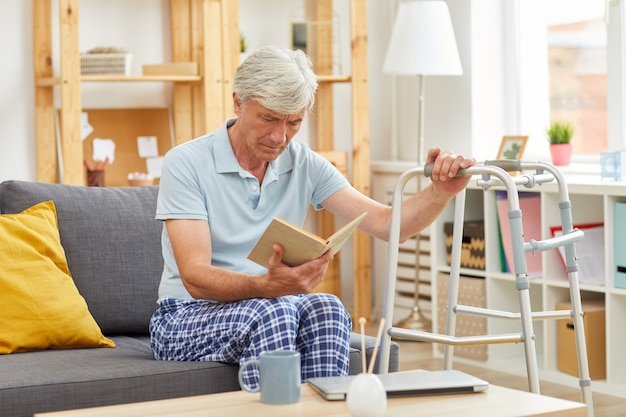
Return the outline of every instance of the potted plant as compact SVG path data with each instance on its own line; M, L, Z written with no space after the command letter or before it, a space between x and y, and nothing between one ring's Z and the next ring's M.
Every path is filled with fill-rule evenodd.
M249 55L248 50L248 46L246 37L240 32L239 42L240 58L240 63L242 63L247 57Z
M546 130L546 131L550 145L550 151L554 165L561 166L569 165L571 156L571 139L574 133L574 128L571 122L567 122L553 121Z

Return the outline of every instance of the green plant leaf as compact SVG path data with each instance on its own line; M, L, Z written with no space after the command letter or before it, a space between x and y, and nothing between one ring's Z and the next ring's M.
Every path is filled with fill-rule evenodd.
M574 133L574 128L571 122L565 122L553 121L550 125L546 130L550 144L565 144L570 143L572 137Z

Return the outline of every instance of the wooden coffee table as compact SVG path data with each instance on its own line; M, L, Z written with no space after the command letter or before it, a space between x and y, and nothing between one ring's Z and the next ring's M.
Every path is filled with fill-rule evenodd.
M326 401L304 383L301 394L301 400L298 404L280 405L267 405L260 402L260 395L241 391L154 401L39 414L34 417L91 417L112 416L141 417L145 416L156 417L174 416L179 417L206 416L209 409L211 415L269 417L284 416L315 417L323 416L350 417L345 401ZM491 385L488 391L480 393L389 398L385 417L449 417L517 417L521 416L584 417L588 415L584 404Z

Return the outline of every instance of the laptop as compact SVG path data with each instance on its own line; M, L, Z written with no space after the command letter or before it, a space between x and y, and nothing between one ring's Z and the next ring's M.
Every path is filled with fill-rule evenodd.
M440 370L432 371L416 370L410 371L396 372L378 375L389 397L425 395L482 392L487 390L489 386L488 382L458 370ZM306 382L326 400L345 400L348 389L355 376L324 377L310 378Z

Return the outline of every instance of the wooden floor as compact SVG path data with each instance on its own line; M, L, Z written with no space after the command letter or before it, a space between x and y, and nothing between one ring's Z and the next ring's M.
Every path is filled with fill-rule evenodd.
M433 357L431 344L411 341L397 341L400 345L400 370L423 369L433 370L442 368L442 359ZM529 390L526 378L521 377L478 367L471 366L461 363L455 363L454 368L479 377L493 384L521 390ZM595 417L626 417L626 399L593 393ZM576 401L581 401L580 390L555 384L550 384L541 382L541 394Z

